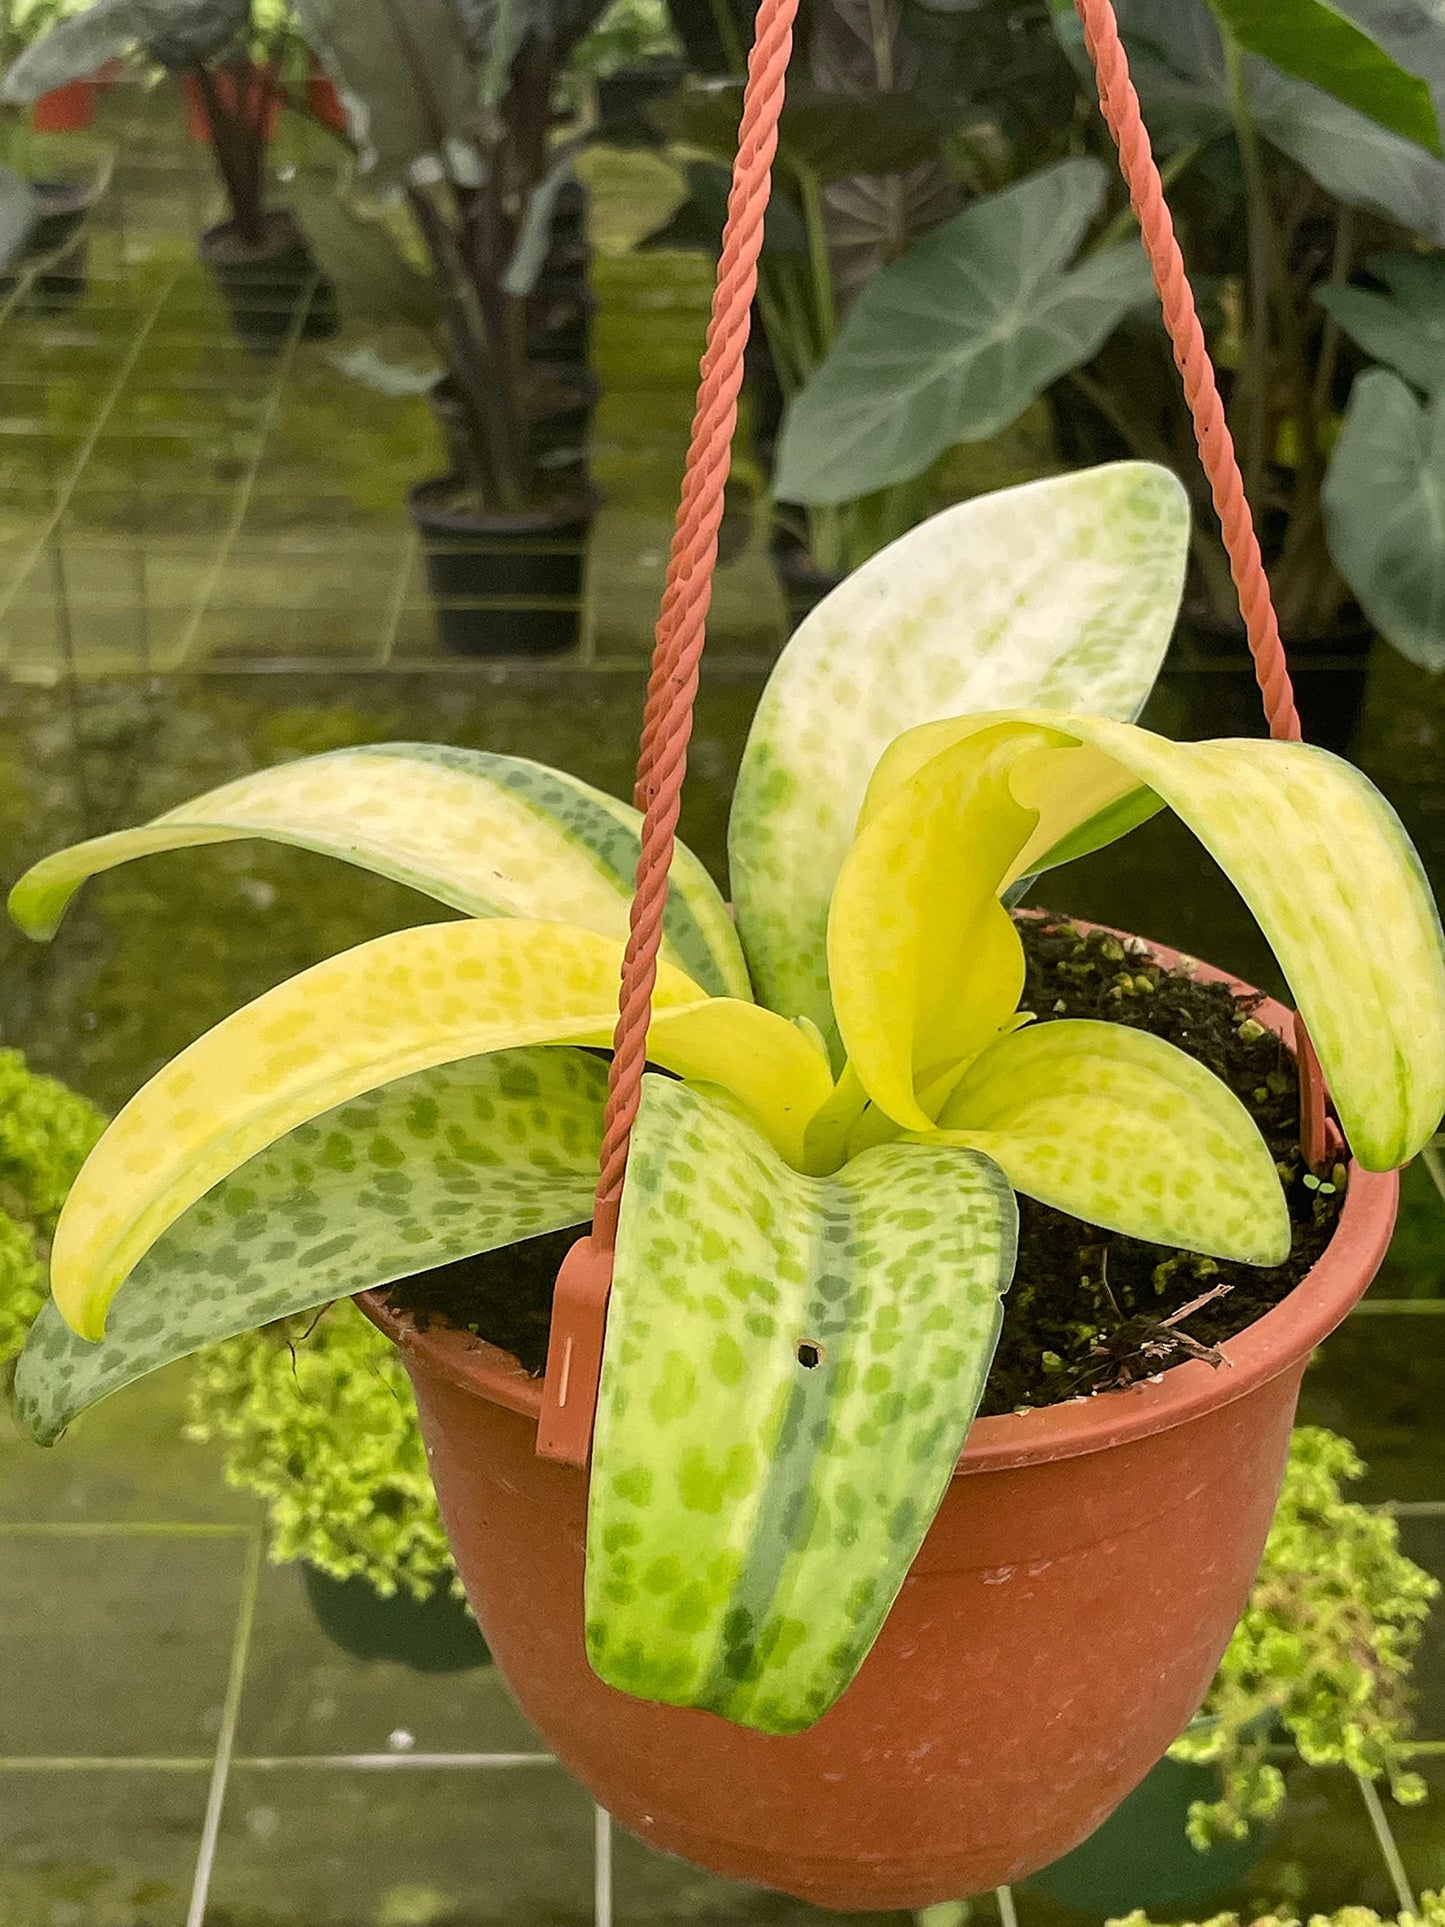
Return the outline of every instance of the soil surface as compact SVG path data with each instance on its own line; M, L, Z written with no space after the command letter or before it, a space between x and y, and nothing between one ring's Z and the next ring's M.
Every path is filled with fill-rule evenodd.
M1278 1163L1295 1229L1291 1254L1284 1265L1267 1271L1149 1245L1089 1226L1021 1196L1019 1262L1005 1304L1004 1326L981 1409L986 1415L1042 1406L1132 1383L1217 1346L1258 1319L1299 1282L1324 1250L1340 1210L1345 1173L1339 1165L1321 1181L1305 1170L1298 1148L1298 1092L1293 1060L1278 1038L1251 1018L1258 1001L1152 962L1145 950L1046 916L1023 914L1018 919L1029 968L1021 1006L1045 1022L1058 1018L1101 1018L1150 1031L1195 1056L1223 1079L1250 1109ZM579 1233L567 1230L406 1279L390 1287L391 1304L412 1313L419 1325L449 1321L511 1352L535 1375L545 1368L552 1287L561 1258Z

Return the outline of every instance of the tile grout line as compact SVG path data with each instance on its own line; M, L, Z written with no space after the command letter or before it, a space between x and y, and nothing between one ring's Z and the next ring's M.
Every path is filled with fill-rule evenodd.
M259 1586L262 1543L260 1528L255 1527L249 1536L221 1721L185 1927L203 1927L238 1722Z
M613 1927L613 1841L610 1815L601 1805L595 1805L594 1810L594 1914L593 1927Z
M1418 1911L1406 1869L1377 1788L1373 1782L1356 1772L1354 1776L1366 1809L1401 1913L1414 1915Z
M249 512L256 482L279 415L286 388L309 315L319 274L319 270L298 300L282 351L278 357L275 377L259 413L254 431L254 446L244 474L237 482L226 528L221 532L200 592L169 656L175 668L190 664L197 640Z
M103 398L99 401L94 417L62 482L57 487L55 502L41 534L35 539L0 598L0 623L9 614L25 578L58 533L68 506L90 457L151 332L180 276L179 269L165 284L148 312L142 318Z

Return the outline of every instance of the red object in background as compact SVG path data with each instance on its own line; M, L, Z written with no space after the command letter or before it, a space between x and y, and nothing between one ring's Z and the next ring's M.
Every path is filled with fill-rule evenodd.
M334 83L317 62L313 60L306 80L306 102L309 113L318 121L337 132L345 134L349 131L348 118Z
M252 124L260 123L265 141L273 140L278 129L283 101L279 83L279 70L274 62L262 66L252 66L242 69L216 69L211 76L225 112ZM183 75L188 133L198 144L210 144L211 135L203 95L193 75Z
M31 112L31 127L40 134L82 131L90 127L94 117L97 80L84 79L71 82L40 97L34 102Z
M1130 1390L975 1422L950 1490L872 1651L840 1701L813 1727L789 1738L763 1735L702 1712L633 1699L600 1682L585 1658L583 1592L587 1473L536 1456L543 1387L513 1357L454 1327L419 1329L376 1291L356 1302L399 1347L417 1393L428 1458L454 1554L487 1642L526 1714L572 1773L635 1835L704 1867L839 1910L916 1909L1021 1879L1080 1843L1147 1773L1201 1702L1248 1595L1276 1502L1301 1378L1312 1349L1348 1314L1377 1270L1393 1228L1399 1181L1353 1168L1335 1236L1308 1276L1278 1305L1222 1347L1225 1369L1192 1360ZM1266 1000L1256 1014L1288 1042L1291 1014ZM1233 980L1201 964L1204 979Z

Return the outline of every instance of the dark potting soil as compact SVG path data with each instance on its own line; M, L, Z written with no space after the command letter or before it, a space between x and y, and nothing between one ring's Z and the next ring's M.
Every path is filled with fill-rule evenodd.
M1100 1018L1150 1031L1193 1055L1223 1079L1253 1114L1279 1166L1295 1233L1287 1263L1266 1271L1123 1238L1021 1197L1018 1266L1005 1302L1004 1326L981 1410L992 1415L1126 1386L1191 1357L1202 1356L1261 1317L1302 1279L1329 1242L1342 1201L1343 1165L1317 1180L1303 1165L1298 1144L1298 1089L1293 1061L1280 1040L1251 1016L1259 1000L1153 962L1144 950L1101 932L1082 933L1066 921L1025 914L1018 919L1028 964L1022 1007L1044 1022L1059 1018ZM390 1288L390 1301L421 1325L449 1321L509 1351L534 1375L545 1369L552 1289L559 1264L579 1231L570 1229L404 1279Z

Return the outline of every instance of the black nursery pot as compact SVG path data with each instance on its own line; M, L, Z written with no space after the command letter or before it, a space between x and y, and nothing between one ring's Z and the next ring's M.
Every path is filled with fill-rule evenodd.
M1163 680L1183 698L1192 730L1201 736L1254 735L1260 728L1259 698L1242 623L1225 621L1187 605L1166 661ZM1343 756L1349 753L1360 721L1374 636L1369 623L1357 609L1347 607L1325 635L1283 637L1304 739Z
M246 242L233 221L210 228L201 237L197 252L218 286L237 336L252 353L265 356L278 354L291 333L299 306L308 301L300 332L303 339L322 340L334 337L340 326L334 287L319 271L303 232L287 210L272 210L264 216L264 237L260 243Z
M424 1600L402 1590L385 1598L363 1576L338 1580L305 1563L303 1567L304 1587L317 1622L335 1644L359 1659L397 1662L422 1673L454 1673L490 1664L490 1655L478 1626L463 1601L453 1596L445 1581Z
M789 635L844 578L840 575L822 570L813 561L803 543L785 529L775 532L770 545L770 552L776 576L783 591L787 609Z
M41 211L17 261L21 268L36 260L53 257L49 266L34 276L26 296L31 307L54 313L70 311L83 298L88 286L88 245L80 230L96 198L93 185L57 179L40 179L28 183ZM0 277L0 302L10 295L20 277L14 270Z
M453 654L475 656L557 655L575 647L580 635L583 570L594 508L590 498L578 497L545 509L508 514L474 511L458 505L464 488L456 476L423 482L410 491L407 504L425 545L428 586L436 606L437 631L444 648Z
M686 76L686 64L675 56L661 56L625 67L599 79L596 85L597 115L602 137L613 146L659 150L666 145L666 137L646 112L651 105L678 90Z

